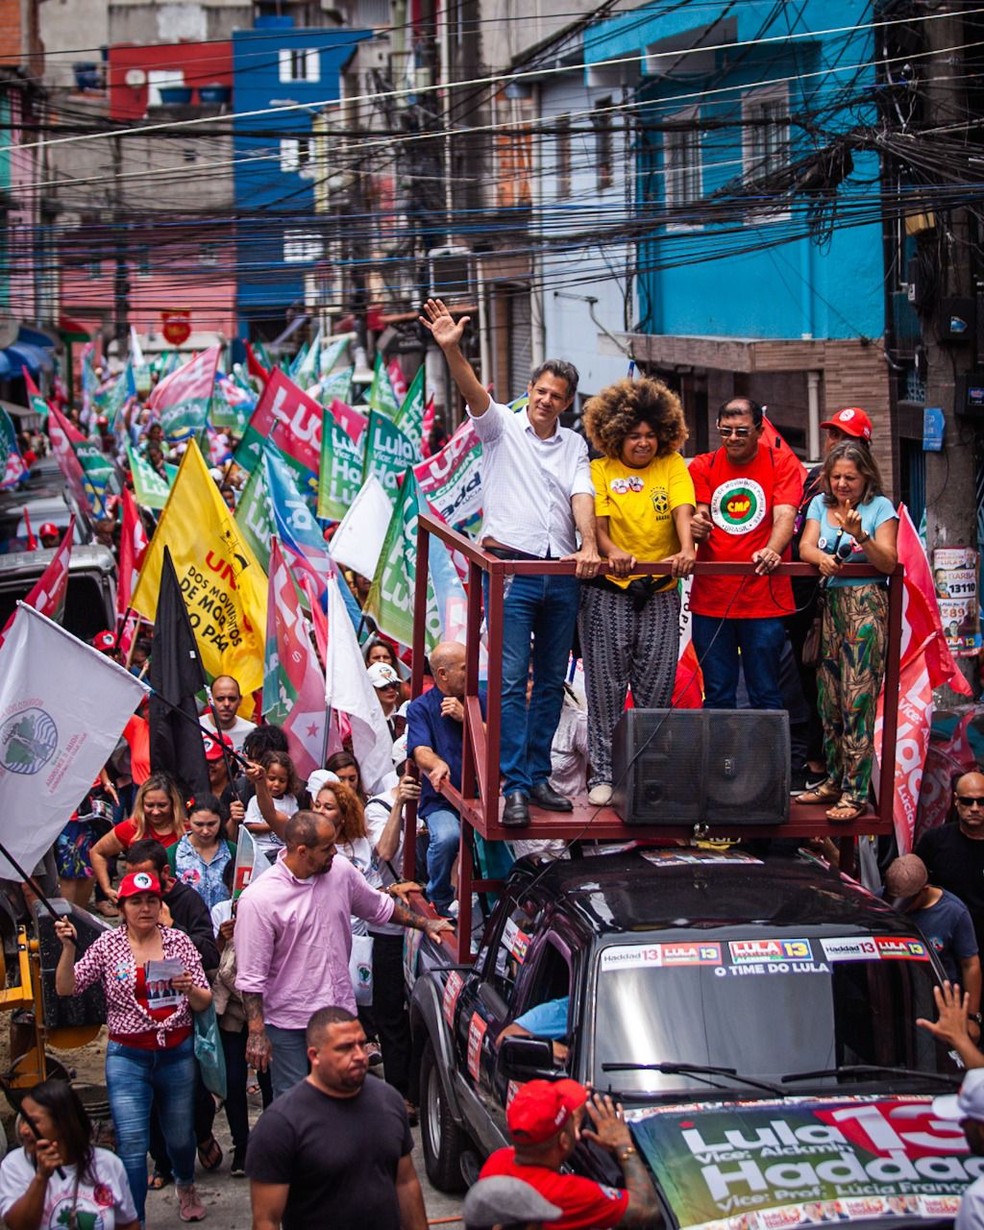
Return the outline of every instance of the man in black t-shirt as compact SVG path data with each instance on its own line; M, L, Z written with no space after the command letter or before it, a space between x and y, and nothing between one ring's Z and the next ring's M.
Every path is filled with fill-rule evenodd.
M306 1038L310 1075L273 1101L250 1134L245 1168L250 1180L254 1230L320 1230L328 1224L335 1230L426 1230L427 1222L422 1192L411 1157L412 1141L403 1098L395 1089L368 1075L367 1039L358 1019L343 1008L330 1007L317 1010L307 1025Z
M962 900L970 911L980 951L984 951L984 773L970 772L958 778L954 790L954 801L957 818L956 824L948 823L925 834L914 851L926 865L930 882L949 891Z

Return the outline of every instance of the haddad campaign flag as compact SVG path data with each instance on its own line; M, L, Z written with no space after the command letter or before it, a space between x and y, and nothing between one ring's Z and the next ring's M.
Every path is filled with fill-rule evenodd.
M481 470L482 448L471 419L466 418L441 450L437 454L414 466L414 473L423 494L438 516L453 527L468 532L477 531L482 512L482 485Z
M211 677L226 673L237 679L244 695L262 686L263 640L266 621L267 577L213 482L197 444L193 440L186 450L169 499L149 545L131 606L151 623L156 615L165 545L169 548L205 669Z
M402 402L396 418L396 424L420 453L423 433L424 398L424 387L425 369L422 364L415 375Z
M304 392L279 369L270 373L235 455L236 463L251 473L261 462L266 441L274 444L297 474L299 489L314 502L317 492L317 475L320 461L322 405Z
M81 508L93 516L93 510L84 479L82 468L73 445L86 440L53 404L50 408L48 424L49 435L53 453L63 476Z
M419 497L412 471L408 469L388 529L364 610L373 617L378 628L387 636L404 645L412 645L415 613L415 592L417 565L417 526L419 507ZM444 622L429 576L427 606L425 622L425 643L428 651L440 640ZM431 538L431 550L438 540Z
M127 441L126 450L133 486L134 497L138 503L145 507L161 511L165 506L170 494L170 485L167 479L159 474L142 455Z
M171 442L179 442L198 438L204 430L209 413L222 347L215 345L202 352L160 381L152 391L146 405L158 415L166 438Z
M114 661L82 642L32 608L21 604L0 650L0 841L25 870L32 870L60 832L112 752L129 717L148 691L145 685ZM0 876L18 880L22 877L0 856ZM98 696L98 720L94 720L93 698Z
M414 464L419 459L419 452L403 432L385 415L374 409L369 413L369 421L365 438L365 455L363 481L371 473L376 475L392 500L396 498L399 482L406 468Z
M399 410L399 401L393 387L381 353L377 353L374 368L373 380L366 398L368 405L395 423Z
M33 412L41 418L43 423L47 418L49 413L48 402L43 396L33 380L28 369L22 365L22 376L24 380L26 392Z
M6 490L15 487L27 474L27 469L19 451L14 426L7 412L0 407L0 489Z
M317 511L318 517L341 521L353 502L361 486L364 462L363 449L356 445L336 421L332 413L326 410L323 417Z

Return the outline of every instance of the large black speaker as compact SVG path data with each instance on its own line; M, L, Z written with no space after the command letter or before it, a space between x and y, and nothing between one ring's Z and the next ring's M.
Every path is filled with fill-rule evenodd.
M789 819L790 743L788 714L784 711L738 710L633 710L623 713L613 735L613 807L625 824L656 825L705 825L715 829L732 829L737 825L776 825Z

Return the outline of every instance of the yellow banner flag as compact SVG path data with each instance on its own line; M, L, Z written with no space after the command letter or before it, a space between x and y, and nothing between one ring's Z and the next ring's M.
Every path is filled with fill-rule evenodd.
M164 548L169 548L204 667L211 677L226 674L236 678L244 696L262 686L268 585L266 575L236 523L210 475L197 443L190 441L147 552L132 599L133 609L152 622L156 616Z

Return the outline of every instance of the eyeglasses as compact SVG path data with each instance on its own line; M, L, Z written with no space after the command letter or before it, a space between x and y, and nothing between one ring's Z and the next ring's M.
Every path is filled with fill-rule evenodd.
M749 437L752 429L745 427L736 427L718 426L719 435L724 438L728 438L733 436L739 439L743 439Z
M970 807L976 805L984 808L984 797L978 796L966 796L956 795L956 802L961 805Z

